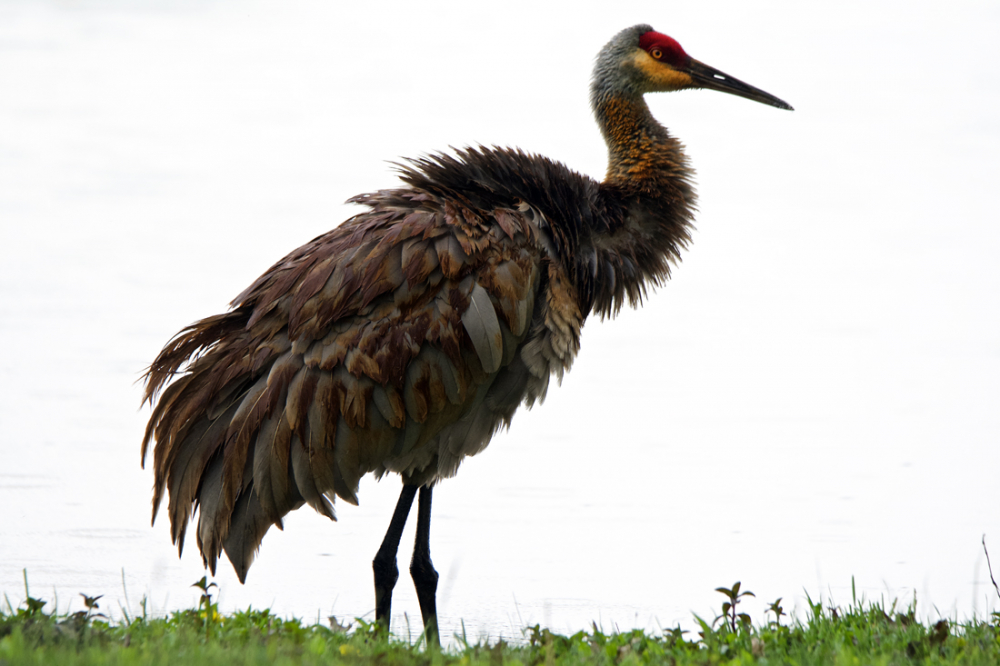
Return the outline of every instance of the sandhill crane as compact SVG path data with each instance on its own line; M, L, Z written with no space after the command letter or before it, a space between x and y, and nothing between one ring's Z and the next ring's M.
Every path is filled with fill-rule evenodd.
M614 315L626 301L636 307L650 285L660 285L688 242L695 200L691 170L681 144L651 116L643 94L704 87L790 110L787 103L691 58L676 41L644 24L620 31L598 54L591 87L591 104L609 151L609 167L601 183L553 161L517 150L480 147L413 160L400 171L403 186L352 198L368 209L282 258L233 301L231 311L192 323L169 342L148 369L145 399L154 406L142 446L142 462L153 440L153 519L167 491L172 540L182 551L187 527L197 509L197 544L212 573L224 549L242 583L267 529L304 503L333 520L335 496L354 505L360 477L399 473L404 485L383 543L373 561L377 621L388 624L399 540L415 495L419 493L416 543L410 568L429 640L437 640L436 575L428 548L432 489L438 480L454 476L463 458L480 452L522 403L529 407L545 396L551 376L563 377L579 349L581 327L589 314Z

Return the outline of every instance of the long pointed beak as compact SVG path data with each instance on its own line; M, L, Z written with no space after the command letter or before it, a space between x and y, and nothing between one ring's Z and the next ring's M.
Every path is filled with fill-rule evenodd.
M697 87L728 93L786 110L794 110L792 106L778 98L692 58L689 63L689 74Z

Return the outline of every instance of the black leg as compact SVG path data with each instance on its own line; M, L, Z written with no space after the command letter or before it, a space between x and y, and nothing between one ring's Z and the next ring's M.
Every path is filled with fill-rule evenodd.
M376 622L383 624L388 630L390 623L391 599L393 589L398 579L398 569L396 563L396 556L401 536L418 487L404 484L385 537L373 561L376 604Z
M410 567L411 576L415 584L425 630L428 645L440 646L436 610L436 591L439 576L431 561L429 545L429 537L431 510L432 487L422 485L419 496L417 531L413 556Z

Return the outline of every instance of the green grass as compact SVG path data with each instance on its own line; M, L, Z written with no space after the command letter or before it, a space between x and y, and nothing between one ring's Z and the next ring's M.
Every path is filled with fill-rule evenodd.
M31 597L16 608L0 609L0 666L31 664L337 664L496 666L503 664L539 666L562 664L762 664L900 665L909 664L1000 664L1000 617L964 623L943 620L926 625L917 619L914 604L899 612L893 605L855 600L849 607L826 607L809 599L809 616L803 620L787 619L778 600L770 605L767 620L757 626L737 608L741 597L751 594L736 586L718 589L726 598L720 616L711 621L694 616L701 631L690 633L675 629L658 634L636 631L605 634L595 626L568 637L536 626L525 629L521 643L469 642L460 638L442 651L424 649L422 645L391 636L378 626L357 619L352 630L280 618L263 609L220 615L211 595L212 585L200 580L203 596L197 608L176 612L164 618L132 617L113 623L100 613L97 600L84 597L86 610L64 615L44 613L45 602Z

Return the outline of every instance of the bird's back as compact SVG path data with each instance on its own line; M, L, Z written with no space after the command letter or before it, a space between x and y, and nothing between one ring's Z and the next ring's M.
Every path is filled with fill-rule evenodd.
M224 548L242 581L267 528L304 503L333 519L333 496L355 504L359 478L368 473L399 472L408 483L424 484L454 474L462 458L479 452L522 402L543 398L550 374L567 369L578 349L580 328L586 313L572 275L553 256L552 244L574 242L553 233L548 222L556 218L590 215L597 184L555 163L514 152L480 150L422 161L401 174L411 187L355 197L370 209L305 245L278 262L234 301L235 310L192 324L167 345L148 370L147 399L156 401L142 451L154 440L154 516L166 490L173 540L182 548L187 524L195 508L200 512L196 540L211 570Z

